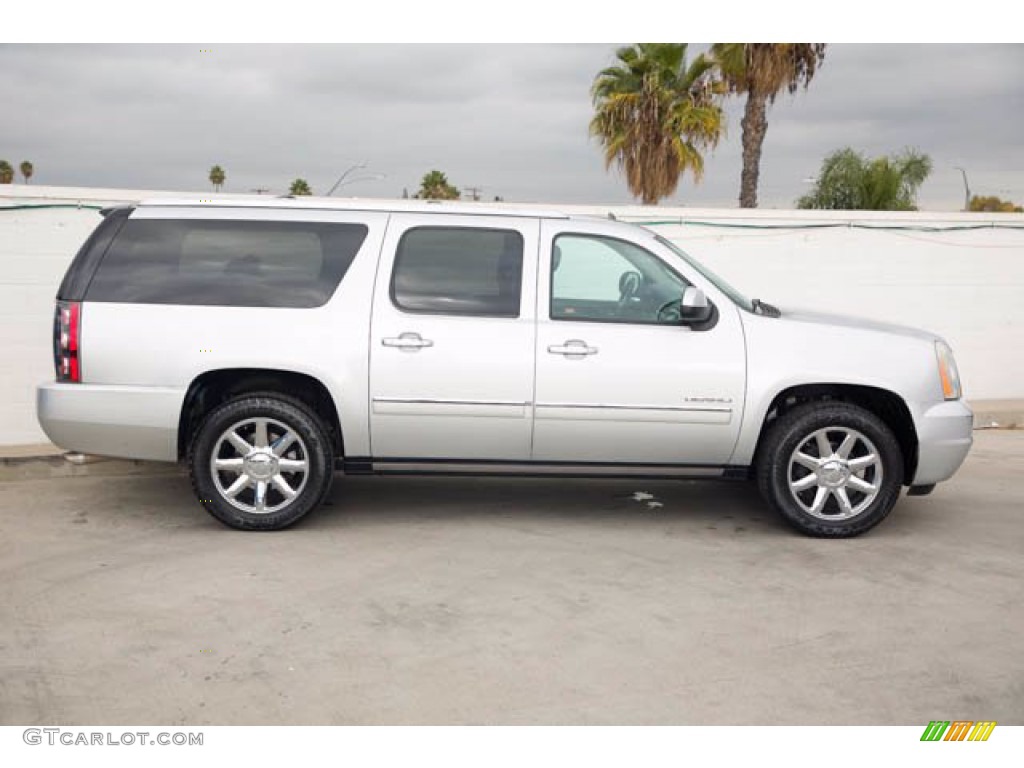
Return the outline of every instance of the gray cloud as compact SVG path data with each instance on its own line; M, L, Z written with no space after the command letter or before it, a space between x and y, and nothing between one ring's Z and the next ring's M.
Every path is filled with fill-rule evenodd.
M213 46L209 53L194 46L54 46L0 45L0 157L35 162L38 183L193 190L205 189L207 168L217 162L228 170L227 190L244 191L263 185L281 192L296 175L307 178L317 191L325 191L344 169L362 160L387 179L348 186L349 194L392 196L415 189L423 172L440 167L456 184L483 186L485 195L515 200L613 203L631 200L621 179L604 171L599 147L587 137L592 76L611 61L614 47L589 45ZM958 164L968 168L974 190L1024 199L1024 144L1018 137L1024 118L1024 46L833 45L809 91L781 96L771 111L761 178L762 205L785 207L803 192L826 152L846 144L876 155L913 145L932 155L936 168L920 197L924 206L953 209L963 200ZM707 161L705 182L697 187L685 179L674 201L690 205L733 205L739 189L741 101L729 103L729 135Z

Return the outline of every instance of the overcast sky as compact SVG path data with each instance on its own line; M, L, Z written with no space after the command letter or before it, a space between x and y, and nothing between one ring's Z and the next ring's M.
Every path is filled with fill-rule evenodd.
M227 169L226 191L246 192L259 185L281 193L295 176L307 179L316 193L324 193L347 167L363 162L386 179L353 183L344 189L351 195L392 197L415 189L426 170L442 169L456 186L482 186L484 200L499 195L517 201L618 203L631 201L621 176L604 170L599 147L587 135L593 74L612 63L615 45L397 45L213 46L56 46L0 45L0 157L15 165L31 159L38 184L203 190L212 163ZM760 182L761 207L790 207L829 150L847 145L877 155L913 146L931 155L935 167L918 200L923 208L955 210L964 204L959 165L967 169L972 191L1024 200L1024 45L829 45L825 63L806 92L781 96L770 111ZM697 187L687 176L671 203L735 206L739 185L741 96L728 102L729 134L707 159L705 180Z

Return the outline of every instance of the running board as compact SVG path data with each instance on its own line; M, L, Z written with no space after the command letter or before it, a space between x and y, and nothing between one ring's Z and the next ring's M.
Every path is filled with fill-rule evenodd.
M350 457L338 461L336 466L348 475L437 475L587 478L632 478L653 479L694 478L717 479L748 479L750 468L743 466L709 465L618 463L589 463L528 461L516 462L489 460L427 459Z

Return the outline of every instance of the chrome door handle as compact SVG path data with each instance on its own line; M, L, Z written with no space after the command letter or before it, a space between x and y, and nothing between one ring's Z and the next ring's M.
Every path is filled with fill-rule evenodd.
M404 351L415 351L421 348L429 347L433 346L433 341L428 339L423 339L418 333L410 332L400 333L399 337L382 338L381 342L383 346L400 348Z
M552 345L548 346L549 353L555 354L559 354L570 357L580 357L597 354L599 350L595 347L588 346L585 341L577 339L565 341L564 345Z

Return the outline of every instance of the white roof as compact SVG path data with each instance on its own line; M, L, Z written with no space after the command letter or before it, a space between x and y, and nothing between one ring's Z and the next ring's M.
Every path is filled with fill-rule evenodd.
M230 198L218 196L207 198L159 198L143 200L138 205L146 207L200 207L261 208L400 212L419 213L444 213L464 215L478 215L566 219L570 217L565 213L548 209L529 209L510 206L459 201L387 200L348 198L331 198L310 196L280 197L265 196Z

